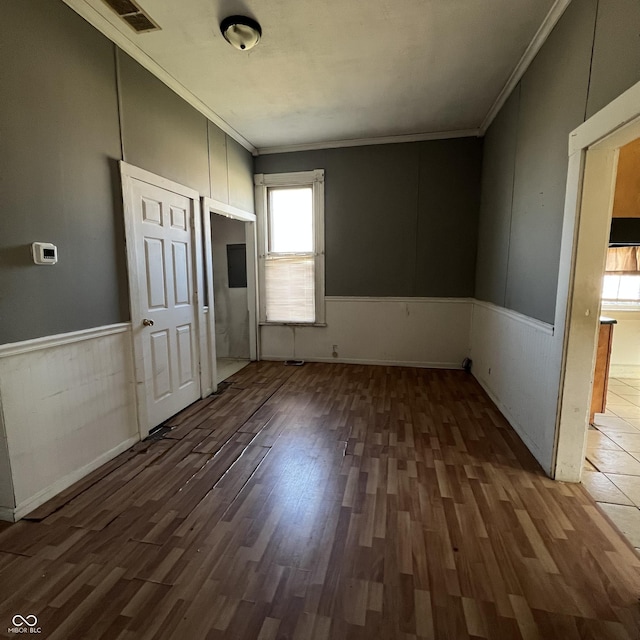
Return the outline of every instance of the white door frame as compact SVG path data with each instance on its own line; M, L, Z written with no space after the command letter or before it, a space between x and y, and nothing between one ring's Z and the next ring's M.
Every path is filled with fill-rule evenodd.
M208 362L208 374L206 378L207 386L212 392L217 390L217 373L215 331L215 316L213 280L213 266L211 232L211 215L216 214L245 223L245 231L247 270L247 296L249 316L249 348L251 360L258 360L259 347L258 320L257 257L256 214L238 208L208 197L202 197L203 218L202 223L202 232L204 243L204 260L207 284L208 304L208 309L206 321L206 330L201 334L204 338L201 343L209 346L204 352L202 362Z
M552 476L557 480L578 482L581 477L585 448L599 325L602 280L608 244L619 148L640 136L640 83L637 83L575 130L569 138L569 160L557 300L556 329L562 331L562 361L556 422L556 435Z
M203 287L202 248L202 235L200 211L200 197L197 191L120 160L120 166L124 212L130 306L130 313L132 328L132 344L133 348L138 426L140 438L144 439L149 434L145 384L145 367L141 334L139 330L143 317L140 301L141 294L137 280L138 268L133 226L134 220L132 191L133 179L138 180L183 196L191 200L192 226L192 257L195 279L192 296L195 311L196 333L198 337L198 351L200 362L200 393L202 398L205 387L202 378L203 349L205 348L201 336L204 323L204 309L199 300L199 293Z

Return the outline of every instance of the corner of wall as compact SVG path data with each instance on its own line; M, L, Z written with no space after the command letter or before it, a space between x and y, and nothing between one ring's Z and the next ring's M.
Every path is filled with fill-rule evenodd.
M561 344L555 336L552 326L496 305L476 300L473 307L470 345L474 376L520 437L547 474L551 474L555 437L560 359L557 354Z
M16 503L11 468L11 462L9 454L2 401L2 395L0 389L0 520L5 520L14 521L9 516L15 508Z

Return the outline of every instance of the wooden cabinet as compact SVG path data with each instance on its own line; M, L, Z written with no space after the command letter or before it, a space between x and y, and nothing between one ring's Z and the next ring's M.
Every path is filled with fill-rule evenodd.
M589 422L593 423L595 413L604 413L606 406L606 402L613 331L616 320L607 318L601 318L600 323L593 387Z

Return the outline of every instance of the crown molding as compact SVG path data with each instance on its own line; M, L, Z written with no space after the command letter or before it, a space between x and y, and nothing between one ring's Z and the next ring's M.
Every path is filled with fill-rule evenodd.
M483 136L533 61L568 6L572 0L556 0L508 79L505 85L489 110L480 127L480 135Z
M245 138L172 76L171 74L137 46L127 35L119 30L104 16L85 0L63 0L63 2L105 36L149 71L188 103L251 153L256 154L255 146Z
M258 148L254 155L263 155L304 151L376 145L447 139L469 137L479 137L482 133L477 129L424 133L399 135L352 139L338 140L323 142Z
M255 156L282 153L386 144L391 144L468 137L482 137L523 76L572 0L556 0L491 107L479 128L475 129L337 140L322 142L257 148L185 87L147 54L126 34L117 29L107 18L85 0L63 0L63 2L170 88L178 95Z

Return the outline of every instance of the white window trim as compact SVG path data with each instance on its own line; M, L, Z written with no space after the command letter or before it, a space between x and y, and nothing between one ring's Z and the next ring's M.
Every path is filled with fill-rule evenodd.
M258 174L254 176L258 239L259 316L261 325L314 326L326 326L325 319L325 269L324 232L324 169L316 169L309 171L270 174ZM267 200L269 187L294 187L297 186L311 186L313 191L314 248L315 258L315 299L316 319L314 323L284 322L270 322L266 321L265 284L265 260L267 253L267 247L268 235L266 231L268 205Z

